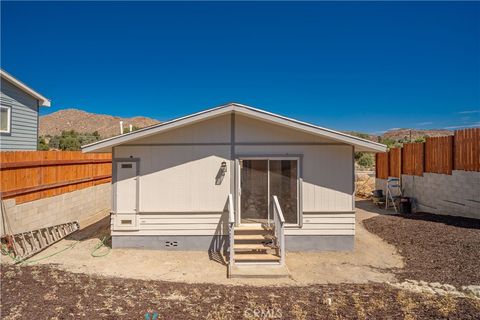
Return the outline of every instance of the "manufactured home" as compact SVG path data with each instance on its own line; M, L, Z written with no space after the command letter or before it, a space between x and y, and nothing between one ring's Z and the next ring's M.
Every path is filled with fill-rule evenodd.
M240 104L231 103L225 105L100 141L83 147L83 152L112 152L113 164L113 211L111 216L112 244L114 248L144 248L166 250L207 250L227 252L231 264L271 262L281 264L285 262L285 251L353 250L354 245L355 225L354 178L354 151L381 152L387 150L384 145Z

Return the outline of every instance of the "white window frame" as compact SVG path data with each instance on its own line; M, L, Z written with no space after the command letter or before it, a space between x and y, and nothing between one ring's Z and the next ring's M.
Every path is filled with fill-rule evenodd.
M12 108L11 106L1 105L0 104L0 108L3 109L7 109L7 130L1 130L1 127L0 129L0 133L4 133L8 134L11 133L11 114Z

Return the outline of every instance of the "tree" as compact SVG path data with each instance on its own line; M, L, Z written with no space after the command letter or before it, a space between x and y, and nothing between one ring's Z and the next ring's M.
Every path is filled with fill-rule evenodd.
M46 141L44 137L40 136L38 139L38 144L37 149L41 151L48 151L50 148Z
M358 152L361 153L361 154L358 160L357 159L357 164L362 167L369 168L373 167L375 163L374 157L375 156L371 153Z
M75 151L80 150L81 144L79 140L76 137L72 136L64 136L66 137L62 137L60 141L60 150L65 151Z
M429 136L424 136L422 137L418 137L413 141L417 143L425 142L427 137Z
M100 134L96 131L92 133L79 133L74 130L64 131L59 135L52 136L48 144L50 148L58 150L69 151L76 151L81 149L81 146L87 144L101 140Z

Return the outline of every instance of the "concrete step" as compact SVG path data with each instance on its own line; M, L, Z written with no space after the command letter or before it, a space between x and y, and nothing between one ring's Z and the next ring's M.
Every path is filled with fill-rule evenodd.
M280 257L274 254L264 253L263 254L259 253L251 254L253 253L237 253L239 254L235 254L234 258L235 262L278 262L280 261Z
M230 278L289 278L290 276L289 270L286 266L274 265L235 265L230 268L229 275Z

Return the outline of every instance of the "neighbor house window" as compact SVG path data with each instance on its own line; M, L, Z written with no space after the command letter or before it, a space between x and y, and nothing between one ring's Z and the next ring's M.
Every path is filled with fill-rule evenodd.
M11 107L7 106L0 106L0 133L10 133L11 127Z

